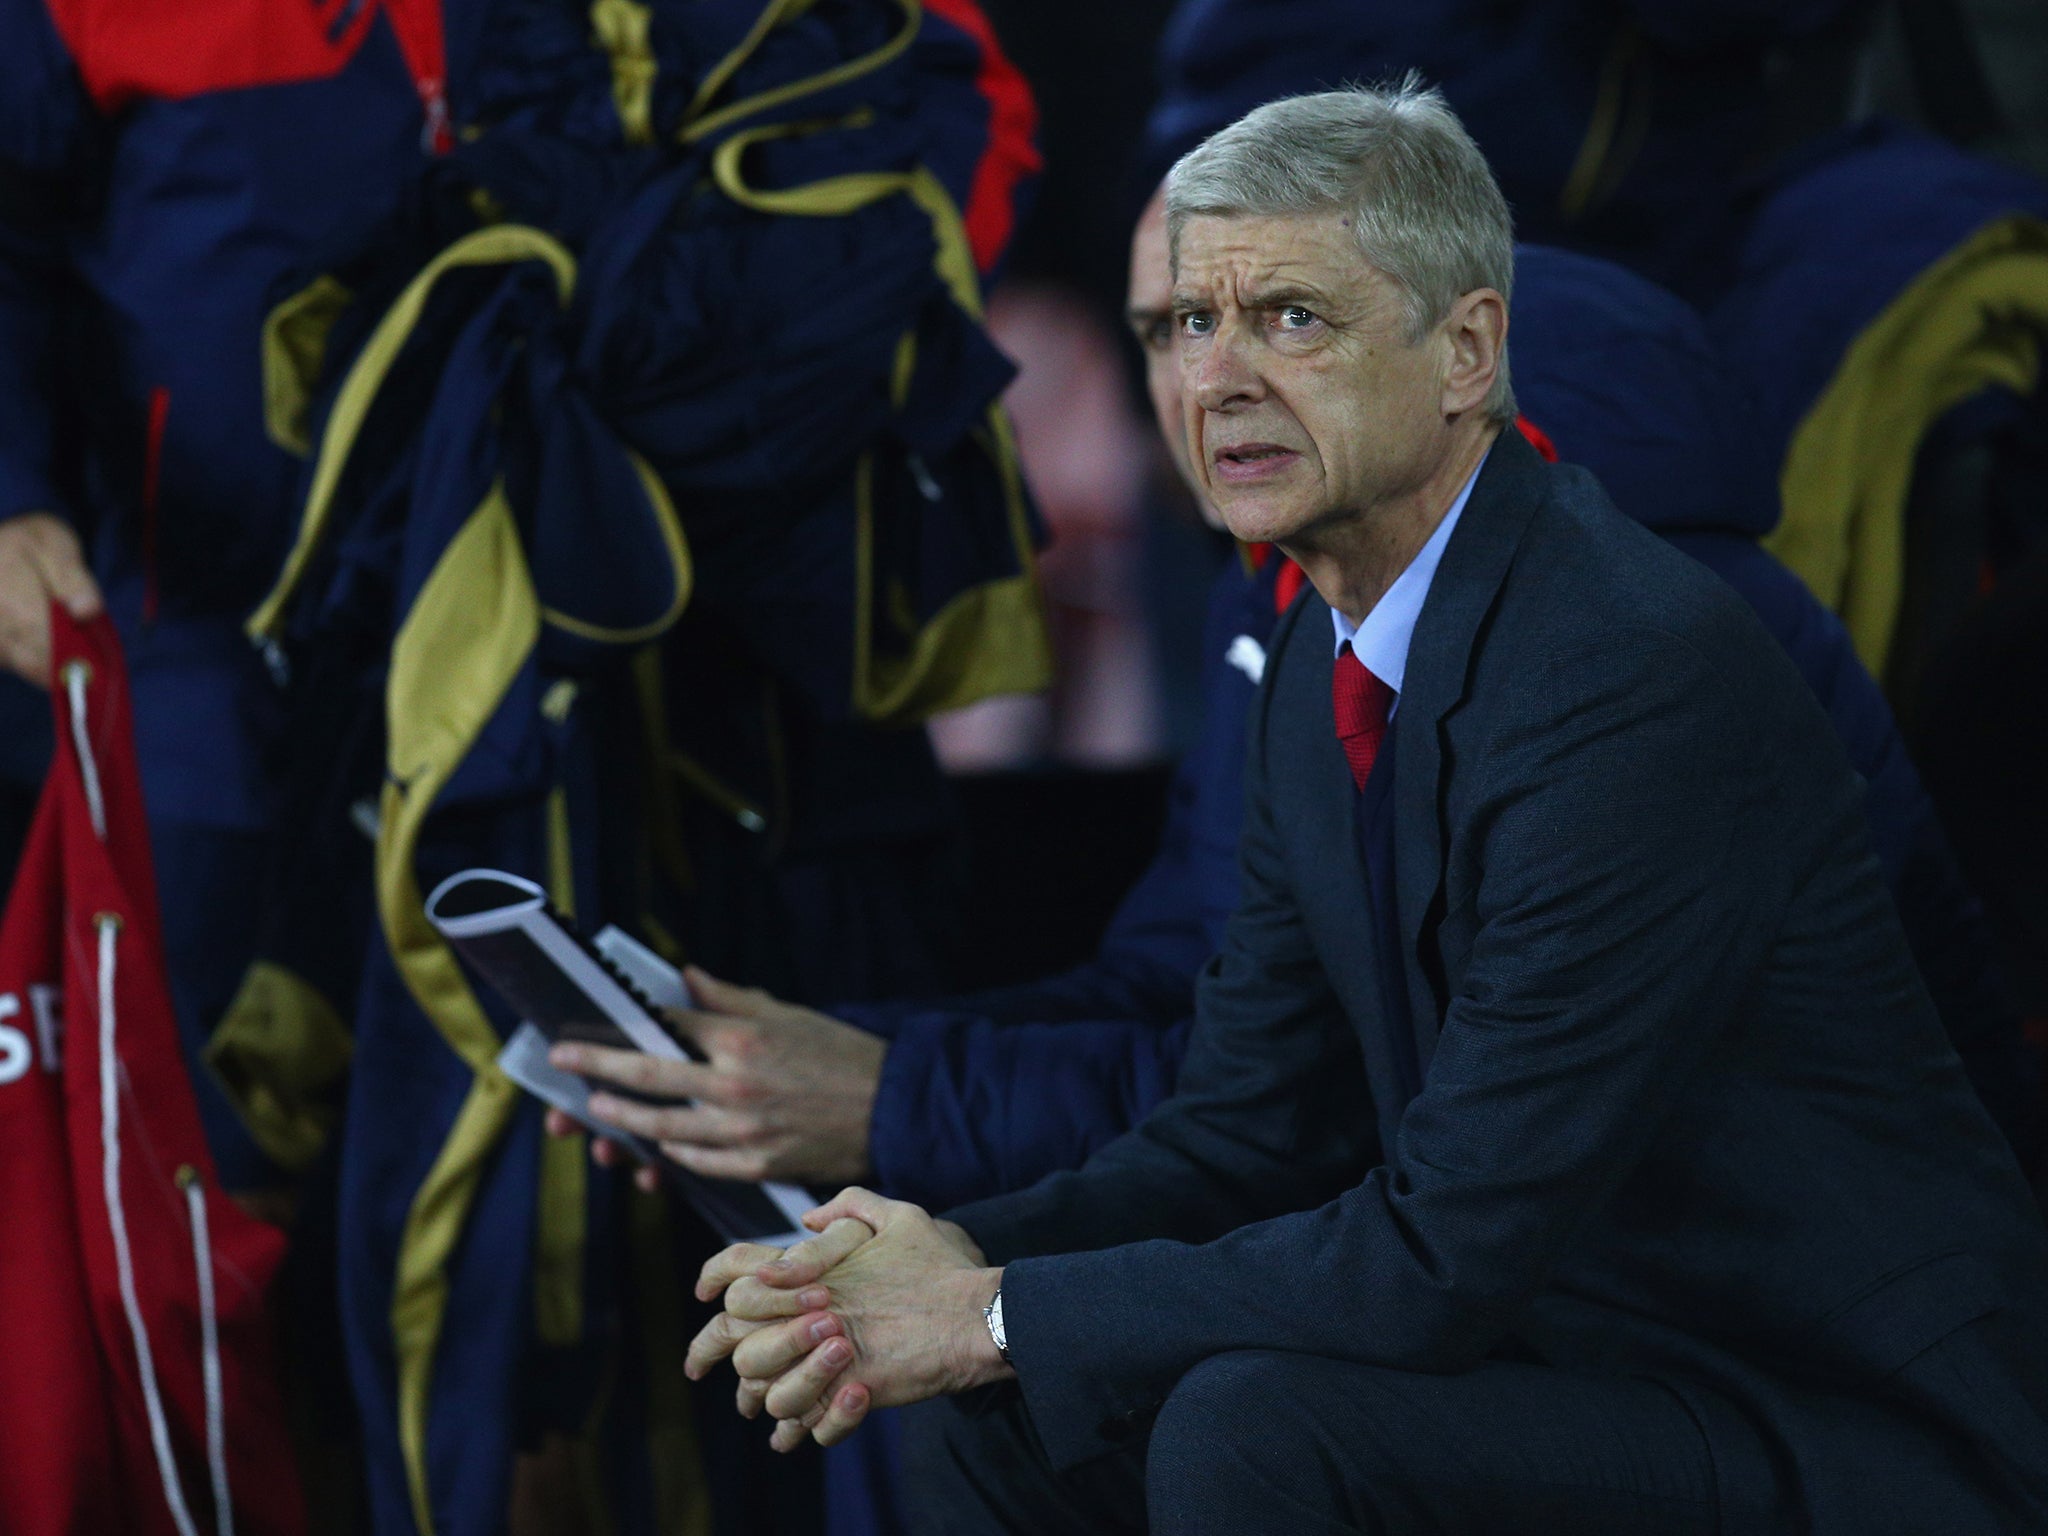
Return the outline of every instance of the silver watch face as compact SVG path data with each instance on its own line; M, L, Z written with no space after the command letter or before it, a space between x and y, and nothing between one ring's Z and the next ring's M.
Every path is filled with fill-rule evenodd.
M999 1353L1007 1361L1008 1353L1003 1311L1003 1301L1001 1289L999 1288L985 1310L985 1319L992 1339Z

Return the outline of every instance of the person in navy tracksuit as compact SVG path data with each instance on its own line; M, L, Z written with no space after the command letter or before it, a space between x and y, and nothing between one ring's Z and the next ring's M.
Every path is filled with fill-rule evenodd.
M174 30L148 24L145 6L19 3L0 12L0 572L0 629L21 637L3 659L19 675L38 678L40 604L54 595L80 615L104 603L119 627L134 682L135 723L166 921L166 944L178 1020L193 1058L240 980L257 917L255 864L273 805L271 763L284 724L275 689L239 629L290 540L299 460L266 432L262 320L297 261L347 229L374 227L432 152L419 81L443 73L370 7L331 33L314 5L270 7L259 48L246 46L249 21L227 5L194 6ZM274 1174L206 1073L194 1073L210 1140L231 1188L266 1183ZM40 774L40 758L23 754L5 767L22 778Z

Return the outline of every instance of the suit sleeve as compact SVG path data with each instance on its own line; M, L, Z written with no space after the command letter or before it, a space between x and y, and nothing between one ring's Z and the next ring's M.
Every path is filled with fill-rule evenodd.
M1075 1167L1145 1116L1171 1092L1190 1026L1186 1020L1159 1027L1133 1019L998 1026L994 1021L939 1013L905 1019L885 1061L873 1114L870 1148L873 1182L883 1193L936 1209L1025 1188L1051 1172Z
M1773 788L1772 731L1818 729L1813 713L1791 721L1789 668L1774 671L1779 722L1762 723L1770 699L1738 704L1691 645L1657 632L1628 632L1569 657L1528 655L1544 686L1519 689L1481 755L1486 777L1453 833L1477 840L1473 943L1420 1094L1408 1107L1389 1158L1346 1191L1201 1243L1162 1241L1019 1261L1004 1276L1010 1342L1033 1418L1056 1465L1108 1450L1117 1430L1155 1408L1194 1363L1229 1349L1276 1348L1419 1370L1456 1371L1480 1360L1638 1161L1698 1060L1746 1002L1796 878L1791 850L1826 835L1855 835L1853 788L1844 770L1837 816L1818 834L1791 824L1814 804L1781 812ZM1231 1215L1255 1207L1248 1190L1269 1177L1294 1196L1307 1191L1282 1163L1291 1141L1304 1150L1334 1139L1356 1152L1355 1126L1291 1104L1311 1061L1299 1025L1277 1031L1279 1066L1264 1063L1255 985L1231 965L1296 976L1288 994L1309 1009L1316 961L1287 926L1253 923L1206 988L1188 1075L1202 1059L1204 1100L1171 1103L1147 1125L1149 1151L1129 1179L1102 1178L1083 1196L1040 1195L1037 1209L966 1224L1009 1245L1058 1232L1059 1205L1143 1204L1157 1197L1148 1179L1182 1200L1203 1187ZM1284 907L1284 881L1246 863L1264 907ZM1204 1030L1228 1042L1204 1053Z
M92 115L75 70L40 0L20 0L0 13L0 519L61 505L52 474L52 348L61 259L61 212L84 151Z
M998 1029L1031 1024L1056 1025L1125 1018L1155 1029L1186 1016L1192 1006L1193 979L1211 950L1197 923L1179 924L1171 916L1137 935L1112 935L1086 963L1052 976L1021 984L935 998L835 1005L829 1010L835 1017L890 1040L902 1039L915 1028L931 1029L941 1017L966 1027L984 1024ZM1146 885L1160 879L1167 861L1156 859L1119 912L1127 911Z

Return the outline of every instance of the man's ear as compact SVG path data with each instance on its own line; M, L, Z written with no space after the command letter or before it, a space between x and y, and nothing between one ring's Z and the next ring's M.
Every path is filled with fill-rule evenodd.
M1443 382L1442 409L1446 416L1456 416L1482 405L1500 372L1505 355L1508 319L1506 302L1496 290L1481 287L1460 297L1443 323L1449 350L1448 363Z

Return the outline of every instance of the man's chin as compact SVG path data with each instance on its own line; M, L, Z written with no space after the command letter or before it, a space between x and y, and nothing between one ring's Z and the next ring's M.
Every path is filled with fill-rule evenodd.
M1301 528L1305 518L1298 507L1264 498L1244 497L1212 503L1223 524L1234 537L1244 544L1282 543Z

